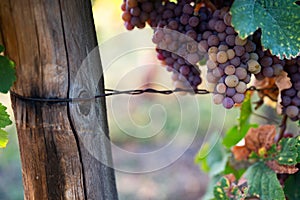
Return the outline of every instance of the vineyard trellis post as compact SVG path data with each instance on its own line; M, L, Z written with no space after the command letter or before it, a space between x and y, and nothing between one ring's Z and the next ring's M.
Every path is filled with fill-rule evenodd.
M87 103L80 107L67 102L55 103L47 103L26 101L11 95L18 136L21 157L25 200L26 199L117 199L117 194L113 169L103 164L94 156L105 157L111 160L110 146L101 142L92 144L87 150L86 144L80 140L82 132L78 132L77 127L73 124L79 122L71 116L75 108L78 115L84 115L85 119L96 117L89 112L93 109L97 109L96 115L102 131L98 130L100 134L105 134L108 138L108 129L105 102L104 97L91 104ZM13 92L26 97L45 98L70 98L70 88L74 88L74 80L83 61L92 50L97 47L97 42L90 1L82 0L49 0L45 1L33 0L0 0L0 41L6 48L6 53L16 64L16 70L17 80L12 89ZM101 78L95 89L100 93L104 92L103 78ZM99 58L98 64L92 67L98 67L102 64ZM80 84L75 87L80 89ZM89 128L89 123L84 125ZM78 94L85 94L83 87L83 92ZM88 119L83 122L88 123ZM90 134L87 130L85 134Z

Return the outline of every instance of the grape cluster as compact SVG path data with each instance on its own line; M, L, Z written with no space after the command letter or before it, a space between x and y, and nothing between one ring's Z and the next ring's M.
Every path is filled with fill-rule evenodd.
M263 50L263 48L261 44L261 31L259 30L253 34L253 42L257 45L256 52L259 57L258 56L258 61L260 64L262 69L261 70L259 73L255 74L256 79L261 80L267 77L270 78L278 76L283 70L284 64L285 66L285 62L284 60L280 60L277 56L272 55L270 51L268 50Z
M194 7L190 4L182 1L176 4L170 2L165 5L168 9L173 5L173 9L168 12L170 18L168 18L159 22L157 27L154 32L153 41L157 46L158 58L163 61L168 66L167 69L173 72L172 78L176 87L180 87L196 89L201 82L200 71L196 64L202 59L204 58L204 53L199 51L198 46L198 42L201 40L203 31L207 29L208 20L211 12L205 7L199 9L200 14L194 13Z
M154 3L150 1L132 0L124 0L122 5L121 6L122 12L123 10L122 19L123 19L125 23L124 24L127 30L131 30L135 27L140 28L144 28L146 24L150 17L150 13L153 11L154 7Z
M169 18L173 17L175 10L176 4L167 0L124 0L121 6L122 12L123 10L122 17L125 26L127 30L132 30L136 27L142 29L140 28L144 28L147 23L152 27L156 27L162 25L167 22ZM183 5L192 2L191 0L180 0L177 4ZM176 9L180 11L180 7Z
M283 107L283 114L286 114L291 120L296 121L300 119L300 57L298 57L290 60L286 60L286 65L285 63L284 69L288 74L289 78L290 78L292 83L292 87L288 89L283 90L281 93L281 104Z
M261 31L259 30L252 35L245 39L240 38L238 34L231 25L231 16L229 13L229 8L233 1L213 0L196 4L194 0L177 0L175 3L168 0L123 0L122 8L123 12L122 17L128 30L134 29L134 27L144 28L147 23L153 28L154 32L152 40L156 45L157 57L165 65L167 70L173 73L172 78L176 88L191 88L196 90L201 81L198 63L202 60L206 61L207 72L206 77L207 82L213 86L213 100L215 104L221 104L226 108L231 108L237 103L242 103L245 97L245 92L253 74L257 80L261 80L265 78L271 78L280 75L282 71L286 71L291 79L292 87L281 92L282 100L283 112L293 120L300 120L300 58L289 60L281 60L269 51L264 49L261 43Z
M258 56L255 52L256 50L256 46L251 37L244 40L240 38L231 25L231 17L228 11L228 8L221 8L223 9L214 11L212 17L208 23L208 30L203 33L202 40L199 44L199 49L208 52L208 59L206 64L208 69L206 78L209 83L213 84L214 88L214 93L213 100L215 104L223 104L224 107L229 109L233 107L235 103L242 103L245 97L244 93L246 92L248 83L250 82L251 74L256 74L260 72L261 67L257 60L258 60Z
M197 39L201 40L201 34L198 34L199 31L206 29L206 23L201 23L208 19L209 12L207 8L201 8L201 15L194 15L194 8L191 4L192 0L181 0L176 3L165 0L152 1L138 0L125 0L122 5L123 14L122 17L125 22L125 26L128 30L132 30L134 27L143 28L147 22L154 30L153 42L157 45L157 58L167 65L167 70L173 72L172 78L176 87L197 89L197 87L201 82L200 71L196 65L203 57L203 54L198 54L197 43Z
M255 75L256 79L261 80L266 77L268 77L269 78L278 76L283 70L284 64L285 66L285 62L284 60L280 60L277 56L272 55L269 50L264 51L262 50L258 50L257 53L259 56L258 62L259 62L262 68L261 72Z

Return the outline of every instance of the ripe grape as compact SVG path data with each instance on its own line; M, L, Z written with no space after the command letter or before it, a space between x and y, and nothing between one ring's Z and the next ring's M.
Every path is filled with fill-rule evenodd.
M173 73L181 73L177 76L174 75L172 79L175 79L177 85L185 86L190 85L194 90L201 83L200 72L197 63L204 58L209 46L213 44L218 46L219 40L218 36L212 34L207 28L208 22L211 15L209 10L204 7L199 10L199 14L194 12L194 6L187 1L182 0L176 3L166 1L164 5L158 6L157 1L154 6L161 9L158 11L156 10L159 20L154 20L150 18L150 26L157 23L159 27L154 29L154 34L152 41L157 45L158 57L161 60L168 66L167 70L172 71L173 69ZM225 73L220 70L216 70L208 75L208 79L214 82L218 80L213 75L221 77ZM167 57L177 55L177 58L173 58L172 63ZM215 64L212 61L210 67L212 70L216 68ZM184 82L180 85L178 81ZM207 39L210 37L209 44ZM153 24L151 21L156 21ZM203 38L207 38L204 41ZM168 54L164 52L170 52ZM166 54L162 56L162 53ZM152 17L154 16L150 13Z
M228 60L227 53L224 51L219 51L217 54L217 62L220 63L224 63Z
M214 94L213 97L213 102L216 104L222 104L224 99L224 95L218 94Z
M226 97L222 100L224 101L222 102L224 107L228 109L232 108L234 106L234 102L232 98L228 97Z
M283 114L286 114L291 120L296 121L300 119L300 93L299 80L298 76L300 71L300 56L297 57L293 59L285 61L284 70L287 72L292 84L292 87L281 91L281 104L283 108Z
M260 72L261 67L257 60L259 59L256 50L257 45L253 42L253 38L249 37L245 39L240 38L231 25L231 17L228 11L228 8L223 8L220 10L216 10L208 22L208 30L204 32L200 41L201 45L197 45L199 49L204 50L208 49L208 59L206 63L208 71L207 76L207 81L210 83L215 84L214 95L215 101L219 103L221 98L218 94L223 95L224 98L222 102L225 108L232 108L234 103L241 103L245 97L244 93L246 92L248 83L250 82L251 74ZM300 75L299 77L299 88L300 86Z
M261 67L259 63L255 60L250 60L247 62L248 70L248 71L254 74L258 74L261 70Z
M236 93L232 98L235 103L242 103L245 97L246 96L242 93Z

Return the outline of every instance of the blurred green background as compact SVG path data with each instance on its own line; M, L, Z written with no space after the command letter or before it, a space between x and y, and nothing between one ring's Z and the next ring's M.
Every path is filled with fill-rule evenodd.
M200 120L196 136L192 144L176 162L161 170L144 174L133 174L116 171L116 179L120 199L128 200L143 199L179 199L192 200L201 198L205 191L208 178L194 163L194 157L201 145L210 125L213 130L215 126L221 126L222 130L226 130L234 124L238 113L238 108L227 111L224 125L219 123L223 120L223 115L218 116L218 112L225 112L221 106L217 106L213 109L210 95L186 96L180 97L181 101L179 107L177 97L173 95L168 96L156 95L143 95L129 98L124 96L108 97L107 102L110 132L113 143L126 150L134 152L147 152L165 145L175 137L175 133L180 135L183 141L194 133L189 123L181 124L180 112L183 108L187 113L195 111L195 106L191 102L196 98L199 109ZM105 80L106 88L133 89L144 87L173 88L170 75L156 59L155 51L151 49L137 52L126 55L111 64L105 72ZM20 162L15 126L8 127L10 141L6 149L0 149L0 200L16 200L23 199L23 193ZM120 6L123 0L113 0L109 1L99 0L93 0L93 7L94 17L99 43L104 44L111 39L127 32L123 25ZM123 47L131 49L135 41L124 41L116 46L111 46L112 49ZM12 118L13 118L8 95L1 95L0 99L9 107ZM125 164L131 162L118 155L113 155L116 162ZM140 140L139 136L147 136L151 131L158 133L153 137ZM155 117L165 115L165 121L161 124L155 121ZM274 115L272 110L265 107L260 111L265 114ZM132 163L136 165L152 165L146 159L143 163ZM143 132L137 131L137 126L146 128ZM193 121L194 115L184 117ZM178 125L182 126L181 132L178 134ZM264 123L261 119L253 118L254 122L259 120ZM162 154L160 159L165 159L166 155ZM151 37L143 39L151 41ZM159 131L154 123L158 123ZM215 114L211 120L212 112ZM124 112L119 110L125 108Z

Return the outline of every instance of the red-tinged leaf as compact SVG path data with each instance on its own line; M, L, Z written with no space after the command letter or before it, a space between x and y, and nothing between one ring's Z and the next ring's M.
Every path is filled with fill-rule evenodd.
M273 161L268 161L267 160L266 165L269 167L275 172L278 174L292 174L296 173L299 169L296 167L294 166L296 165L291 166L287 165L281 165L275 160L271 160Z

